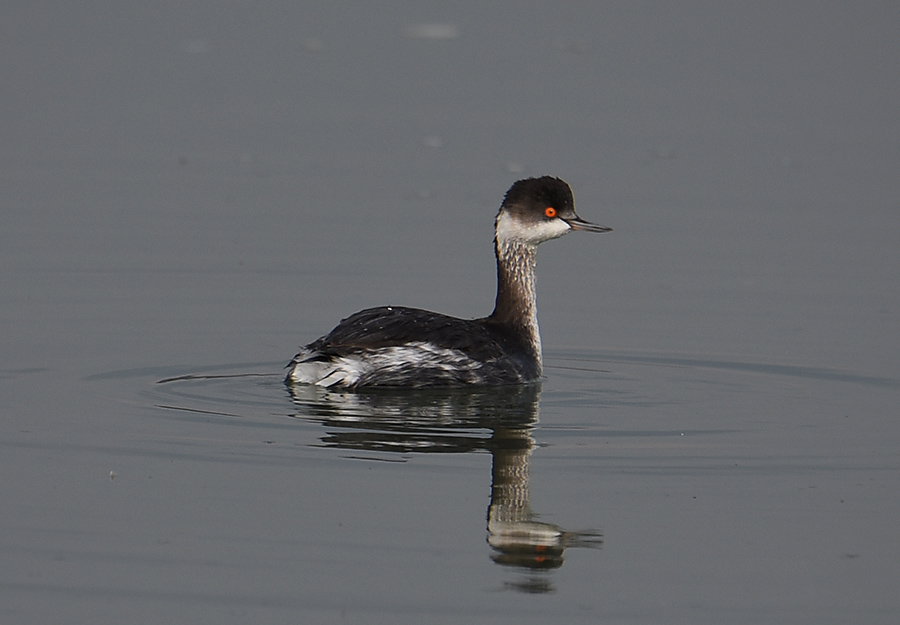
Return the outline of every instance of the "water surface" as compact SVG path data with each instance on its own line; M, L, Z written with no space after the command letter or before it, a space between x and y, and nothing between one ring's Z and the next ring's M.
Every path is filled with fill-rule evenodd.
M743 622L882 623L897 621L900 405L900 196L896 8L828 5L818 8L558 4L552 12L517 4L358 8L199 3L191 9L100 3L0 8L4 149L0 155L0 471L0 618L4 623L235 622ZM519 176L556 174L571 182L580 215L615 229L602 237L576 233L540 248L537 285L547 376L539 388L421 393L334 393L283 386L283 367L295 351L359 308L389 304L418 306L466 317L486 315L493 304L492 219L505 190Z

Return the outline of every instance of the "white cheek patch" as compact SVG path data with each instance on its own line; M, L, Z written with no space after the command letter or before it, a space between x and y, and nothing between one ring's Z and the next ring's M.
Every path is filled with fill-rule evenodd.
M498 217L496 234L499 241L519 241L535 245L545 241L563 236L571 230L571 225L560 219L530 223L526 223L504 212Z

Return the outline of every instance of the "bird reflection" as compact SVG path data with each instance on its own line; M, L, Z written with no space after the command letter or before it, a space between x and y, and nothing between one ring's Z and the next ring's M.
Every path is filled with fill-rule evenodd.
M545 572L562 566L567 547L599 547L603 541L599 531L572 531L538 520L530 505L529 488L529 462L535 443L532 432L537 422L540 391L538 385L472 389L434 389L398 392L380 390L348 392L334 392L312 386L293 386L288 389L298 412L293 416L320 421L327 431L321 438L323 446L366 451L406 453L462 453L486 449L492 454L491 498L487 513L487 541L492 550L491 559L498 564L512 568L522 574L522 578L506 583L507 588L528 593L546 593L555 590Z
M564 549L571 546L588 547L599 547L602 542L601 533L594 531L567 531L556 525L538 521L530 506L529 489L529 460L535 442L527 429L496 428L490 441L492 457L492 484L491 501L488 511L488 542L495 551L492 557L496 563L534 569L552 569L562 566Z

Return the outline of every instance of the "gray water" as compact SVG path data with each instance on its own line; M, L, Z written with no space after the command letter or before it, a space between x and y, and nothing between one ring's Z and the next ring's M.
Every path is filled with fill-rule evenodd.
M398 3L377 7L299 3L7 3L0 10L0 328L0 619L3 623L244 622L388 622L894 623L898 617L900 478L900 79L899 9L892 3L815 5L660 3ZM517 177L557 174L571 183L581 217L615 228L605 235L574 234L540 248L537 285L547 373L541 389L411 394L289 392L281 383L282 368L295 351L359 308L384 304L413 305L466 317L485 315L493 303L492 219L504 192Z

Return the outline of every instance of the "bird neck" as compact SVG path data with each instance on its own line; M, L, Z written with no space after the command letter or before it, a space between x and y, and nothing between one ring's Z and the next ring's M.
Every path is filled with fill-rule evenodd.
M536 249L535 245L517 240L506 240L495 238L495 252L497 263L497 293L494 311L488 319L494 323L508 327L517 332L526 332L533 352L539 363L541 359L541 347L536 308L536 285L535 281Z

